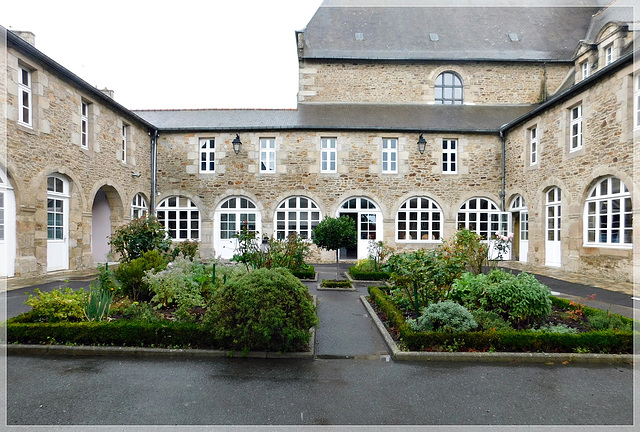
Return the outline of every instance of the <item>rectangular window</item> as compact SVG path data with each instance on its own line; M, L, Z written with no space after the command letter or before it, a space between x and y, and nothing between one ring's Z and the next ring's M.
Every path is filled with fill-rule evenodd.
M586 79L589 75L589 65L588 61L589 60L585 61L580 65L581 67L582 80Z
M610 45L609 46L605 48L605 65L608 65L612 63L614 59L613 52L613 47L614 46Z
M129 132L129 126L123 123L122 128L122 135L121 156L121 161L126 164L127 158L127 144Z
M529 129L530 147L530 165L535 165L538 161L538 144L537 127L533 127Z
M382 140L382 173L397 173L398 141L396 138L386 138Z
M19 116L18 121L23 124L32 127L32 75L30 71L20 67L19 74L18 94L19 102Z
M337 138L321 138L321 173L333 173L337 172Z
M583 144L582 139L583 126L582 119L582 105L578 105L570 109L570 151L576 151L582 149Z
M260 172L265 173L275 173L276 169L276 159L275 138L260 138Z
M81 102L81 144L82 148L88 149L89 141L89 104L85 102Z
M457 140L450 139L446 139L442 141L442 163L443 173L453 174L457 173Z
M215 173L215 139L211 138L204 138L200 140L200 173Z
M640 72L635 78L634 99L634 128L640 128Z

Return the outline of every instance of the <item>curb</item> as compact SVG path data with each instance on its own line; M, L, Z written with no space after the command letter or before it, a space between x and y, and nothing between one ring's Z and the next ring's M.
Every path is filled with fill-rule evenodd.
M367 310L388 347L394 361L443 361L478 362L546 363L566 362L581 363L626 363L633 364L635 355L631 354L588 354L566 353L530 353L508 352L487 353L483 352L431 352L401 351L369 303L366 296L360 296L361 301Z

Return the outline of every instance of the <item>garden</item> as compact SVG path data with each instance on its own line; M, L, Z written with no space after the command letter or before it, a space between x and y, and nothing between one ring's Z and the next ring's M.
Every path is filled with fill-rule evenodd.
M198 259L198 243L187 241L172 244L160 223L153 216L136 219L117 230L110 240L113 250L120 255L120 264L114 269L102 265L96 282L92 283L88 291L60 288L47 292L36 291L26 302L33 310L7 321L7 339L8 343L86 345L172 348L199 348L228 350L245 354L251 351L287 352L308 350L312 329L318 322L314 301L307 288L294 274L304 277L314 270L303 263L309 245L296 235L283 240L270 240L268 248L261 249L255 240L255 235L244 228L239 235L239 246L230 266L215 262L204 263Z
M548 352L628 354L633 352L633 320L626 317L587 307L579 303L553 297L549 288L539 282L531 275L525 273L515 274L496 268L499 260L488 260L488 245L476 234L467 230L461 230L450 240L433 249L391 254L382 267L390 274L389 284L383 287L369 287L370 302L401 349L409 351L494 352ZM497 257L506 250L511 239L497 234L492 246L498 250Z

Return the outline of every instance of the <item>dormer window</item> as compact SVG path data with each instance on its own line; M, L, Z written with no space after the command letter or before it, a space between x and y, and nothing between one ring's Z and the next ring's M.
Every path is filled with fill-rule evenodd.
M613 62L615 58L614 57L613 46L612 44L604 48L605 60L605 66L610 64Z
M586 79L589 75L590 69L588 60L586 60L580 64L581 74L581 78L582 80Z

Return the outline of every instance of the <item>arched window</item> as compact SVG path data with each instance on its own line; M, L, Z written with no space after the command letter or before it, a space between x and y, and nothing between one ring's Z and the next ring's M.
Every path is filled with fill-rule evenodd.
M625 184L619 179L615 177L606 177L598 182L591 190L585 203L584 222L584 236L586 245L623 246L632 246L632 210L631 195Z
M436 202L426 197L413 197L404 202L400 207L396 219L396 237L398 241L413 241L417 242L438 241L442 239L442 222L443 218L441 209Z
M232 197L223 202L220 208L220 238L223 240L233 239L244 225L248 232L255 233L257 229L256 224L258 213L256 209L256 205L248 199L243 197Z
M302 196L286 198L278 207L276 213L276 235L277 239L285 239L290 235L296 233L303 239L313 239L313 229L317 226L321 219L321 214L316 203L310 199Z
M148 212L148 207L147 202L144 196L140 192L134 196L132 201L131 208L131 219L135 219L146 216Z
M458 74L450 71L441 73L436 79L435 84L435 104L448 104L461 105L463 102L463 84L461 79Z
M492 235L498 232L506 234L508 230L508 213L501 213L497 205L492 201L486 198L474 197L465 202L460 208L457 215L457 223L458 229L467 229L476 233L486 239L490 239Z
M172 196L163 200L157 207L156 214L159 221L166 229L170 238L177 241L190 240L200 240L200 214L196 205L188 198L181 196Z

